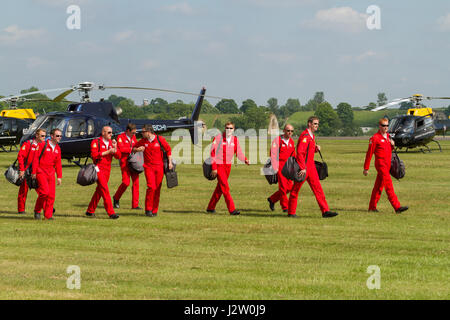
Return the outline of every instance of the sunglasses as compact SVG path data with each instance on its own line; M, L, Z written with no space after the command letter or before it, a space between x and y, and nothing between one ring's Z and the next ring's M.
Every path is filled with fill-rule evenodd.
M286 130L286 132L294 132L294 130Z
M106 133L108 134L112 134L112 132L110 131L108 132Z
M388 124L384 125L386 124L380 124L381 127L388 127L389 125Z
M44 135L40 135L40 137L46 137L45 133Z
M233 127L229 128L231 127L227 127L226 130L233 130L234 128Z
M319 123L313 123L313 125L319 125Z
M62 137L62 135L55 135L55 137Z

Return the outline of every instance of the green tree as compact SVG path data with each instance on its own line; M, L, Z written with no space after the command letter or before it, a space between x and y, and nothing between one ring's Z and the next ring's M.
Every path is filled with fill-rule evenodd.
M330 136L337 135L341 124L340 120L337 114L328 102L323 102L319 104L315 114L320 120L320 124L318 134L325 136Z
M208 114L217 114L221 112L208 101L205 99L203 102L201 109L201 113ZM195 104L192 104L192 111L195 106Z
M346 126L350 126L353 124L354 118L354 114L351 105L347 103L343 102L337 106L336 110L339 117L344 127Z
M246 99L248 100L243 101L241 108L240 106L240 111L244 113L246 113L248 109L254 107L258 108L257 104L251 99Z
M167 111L168 103L167 101L161 98L151 99L149 106L150 104L153 113L164 113Z
M377 98L377 102L378 106L380 106L386 104L388 100L385 93L381 92L382 93L378 93Z
M445 115L448 117L450 117L450 104L444 111Z
M263 110L263 109L256 106L252 106L247 109L245 114L243 116L233 117L230 120L235 123L236 128L241 128L245 130L252 129L258 130L263 128L267 128L268 123L269 119L268 113Z
M272 97L273 98L268 99L267 104L268 109L274 114L278 117L279 113L279 109L278 100L276 98Z
M319 105L324 102L325 102L324 96L324 92L316 92L314 96L313 101L314 101Z
M300 111L301 111L301 105L299 99L289 98L286 102L286 104L281 107L280 110L280 115L284 118L286 118L290 116L294 113Z
M121 100L119 104L118 103L117 108L119 108L122 110L122 114L120 116L121 118L142 119L148 118L147 117L143 109L136 106L135 105L133 100L131 99L124 99L126 100Z
M239 113L239 109L236 103L233 99L222 99L216 104L215 108L219 110L221 113L226 114L234 114Z

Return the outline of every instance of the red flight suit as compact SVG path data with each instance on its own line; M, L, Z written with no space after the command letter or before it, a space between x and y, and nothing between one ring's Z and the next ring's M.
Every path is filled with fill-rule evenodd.
M171 148L164 137L155 135L153 140L151 141L145 138L139 140L135 146L136 149L142 146L145 146L144 155L144 171L147 183L147 187L145 205L145 211L150 211L154 214L157 214L159 206L160 192L164 175L163 153L161 149L161 144L166 152L167 156L171 156ZM158 141L159 137L160 144Z
M315 142L315 136L306 129L299 137L297 147L296 158L301 171L306 168L306 179L301 182L295 182L290 194L288 212L289 215L295 215L297 206L298 194L300 189L305 181L307 181L314 195L322 213L329 211L329 208L322 188L320 182L314 161L314 154L318 151ZM306 161L306 156L308 153L308 158Z
M104 207L109 217L114 214L115 214L108 186L108 182L110 177L112 157L119 159L121 155L119 148L114 154L109 154L105 156L102 156L102 153L109 150L113 148L111 139L105 144L103 137L99 137L101 138L94 139L91 144L91 156L94 162L99 170L97 173L98 180L97 181L97 187L92 197L87 210L88 213L94 214L101 197L104 202Z
M133 148L137 142L135 135L134 134L130 140L125 132L118 136L117 142L117 146L120 151L121 155L120 160L120 166L122 174L122 183L118 188L113 198L117 201L119 201L121 197L126 190L130 183L130 177L132 181L132 208L135 208L139 206L139 174L134 172L129 169L127 159Z
M364 166L364 170L369 170L372 155L375 154L375 167L377 171L377 175L374 186L373 188L369 205L369 210L376 210L377 204L381 196L384 187L385 188L389 201L395 210L399 209L401 205L394 191L392 180L390 174L391 161L392 151L394 147L391 145L389 133L386 133L388 138L384 138L382 134L379 131L371 137L369 141L369 146L366 155Z
M52 218L55 198L55 172L58 179L62 178L61 150L58 144L53 148L52 148L50 139L49 141L39 143L35 151L32 167L32 174L36 174L36 178L38 183L37 194L38 192L38 198L35 205L34 212L39 214L43 208L44 212L44 217L47 219Z
M283 210L288 210L288 200L287 195L291 190L293 186L293 181L288 179L282 175L282 168L284 167L285 163L290 156L295 156L295 148L293 139L289 138L287 145L284 141L281 136L274 139L272 143L271 152L271 161L273 169L277 172L279 190L273 194L270 198L271 202L275 203L280 200L280 204Z
M34 154L38 144L34 138L33 140L28 140L23 143L18 153L18 162L20 171L25 171L34 160ZM28 191L28 185L24 179L19 189L18 198L18 212L25 212L25 208L27 195Z
M233 156L236 154L239 160L246 161L247 159L243 153L240 146L239 141L236 136L232 136L229 143L224 133L215 137L213 143L211 150L212 170L217 170L217 185L208 205L207 210L215 210L216 205L220 199L221 195L223 194L229 213L231 213L236 210L233 199L232 199L228 182L228 178L230 174ZM221 140L222 141L220 150L218 148Z

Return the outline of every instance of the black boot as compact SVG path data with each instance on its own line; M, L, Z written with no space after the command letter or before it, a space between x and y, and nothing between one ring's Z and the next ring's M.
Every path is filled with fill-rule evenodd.
M338 213L330 211L325 211L327 212L322 213L322 217L325 218L334 217L338 215Z
M117 200L113 199L113 207L117 209L120 208L119 201L120 200Z
M274 206L275 204L269 199L271 198L267 198L267 200L269 203L269 209L270 207L271 211L274 211L275 210Z

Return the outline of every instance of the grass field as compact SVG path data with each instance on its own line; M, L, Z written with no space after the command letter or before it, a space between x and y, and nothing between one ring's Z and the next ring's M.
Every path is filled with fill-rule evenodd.
M401 204L411 208L401 215L395 214L384 193L378 207L379 213L367 213L368 202L375 177L373 164L367 178L362 175L362 167L367 146L367 140L324 140L319 140L329 169L329 177L322 183L330 208L339 212L339 217L323 219L309 187L305 184L300 193L297 219L287 219L277 204L275 212L269 210L266 199L276 188L269 185L259 173L261 165L233 165L230 178L231 192L241 216L229 216L222 198L214 215L206 214L205 209L216 183L203 178L200 165L181 165L177 168L180 186L169 190L163 185L159 217L147 218L144 213L130 210L131 194L127 191L121 201L120 220L109 220L102 206L98 208L95 219L86 218L84 214L95 187L82 187L74 183L78 168L63 162L63 185L57 188L55 221L34 221L32 212L37 193L31 191L28 198L26 215L18 216L16 204L17 188L2 178L0 200L0 299L449 299L450 260L449 255L450 231L450 141L441 141L444 152L399 154L406 164L407 172L404 179L393 183ZM80 266L81 274L81 290L66 289L68 265ZM370 275L366 271L371 264L380 267L381 289L369 290L365 283ZM0 167L4 170L17 157L15 153L0 153ZM109 184L112 193L120 183L120 169L116 164ZM141 176L141 206L144 206L145 178Z

